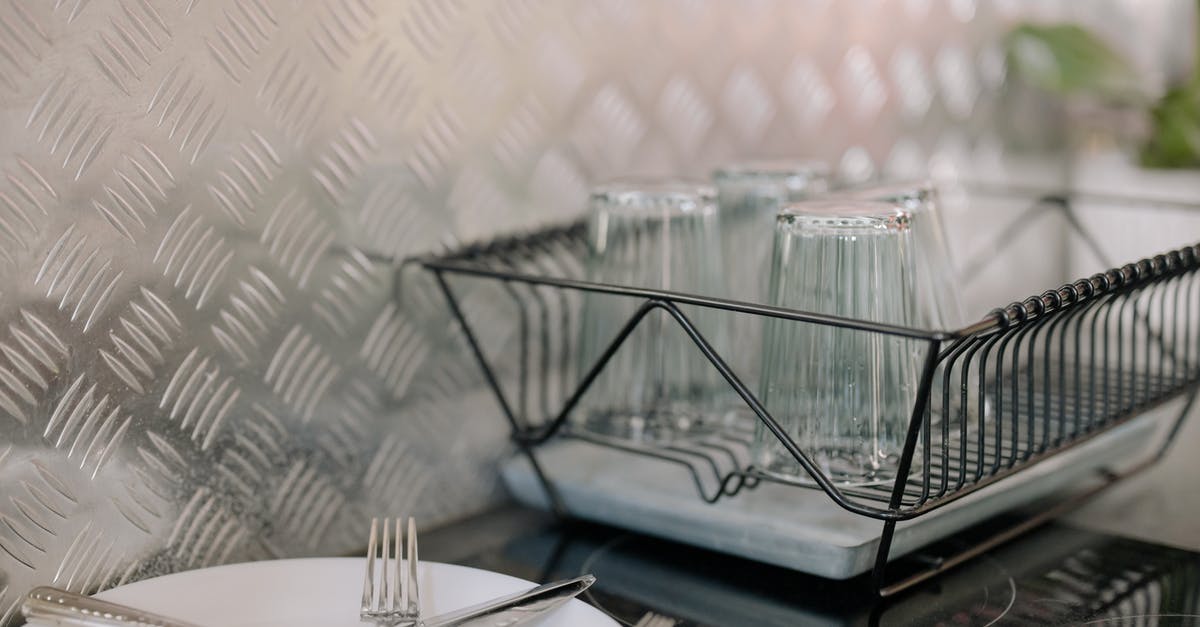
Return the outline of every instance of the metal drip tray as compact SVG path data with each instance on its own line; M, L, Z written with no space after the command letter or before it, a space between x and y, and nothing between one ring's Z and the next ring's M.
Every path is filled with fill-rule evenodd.
M541 448L538 459L569 511L579 517L833 579L846 579L871 570L883 528L881 522L831 506L824 492L768 482L711 504L698 499L686 468L651 457L568 439ZM1079 484L1102 471L1119 467L1123 461L1135 459L1154 438L1157 425L1178 413L1177 401L1052 457L947 506L898 525L893 546L894 555L905 554L1014 507ZM510 458L502 467L503 478L513 495L524 504L543 509L549 508L543 487L524 456Z

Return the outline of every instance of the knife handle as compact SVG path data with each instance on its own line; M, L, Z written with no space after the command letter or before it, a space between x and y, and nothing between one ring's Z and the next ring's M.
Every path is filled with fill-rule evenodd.
M597 578L589 574L572 579L549 583L521 592L425 620L420 622L421 627L508 627L526 622L554 609L573 598L592 585Z
M22 605L22 612L27 619L54 626L71 627L200 627L194 625L110 602L56 588L43 586L35 588L28 593Z

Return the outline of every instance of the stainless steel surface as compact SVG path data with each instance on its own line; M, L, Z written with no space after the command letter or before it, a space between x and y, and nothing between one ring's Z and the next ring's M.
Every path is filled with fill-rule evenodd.
M994 163L1001 143L985 129L1004 72L995 36L1021 5L982 2L804 3L778 1L506 2L339 0L0 0L0 579L0 625L16 618L23 592L40 583L86 592L173 571L245 559L358 551L358 528L379 502L436 523L486 507L498 494L492 468L505 434L489 397L456 394L477 380L436 300L419 295L393 300L391 268L380 256L400 256L564 215L596 179L637 171L703 175L717 163L748 157L803 156L827 159L852 177ZM1152 13L1118 3L1115 15Z
M417 534L414 519L410 516L405 524L402 518L395 519L394 532L389 543L389 536L392 520L384 517L382 524L382 538L379 533L379 519L372 519L368 541L368 550L365 562L365 574L360 613L361 620L379 625L414 625L420 623L420 597L419 592Z
M420 627L506 627L519 625L540 617L574 598L587 589L595 582L595 577L589 574L566 580L551 582L525 591L431 618L418 623Z
M38 587L28 593L22 606L22 613L26 619L37 621L39 625L86 627L200 627L193 624L146 612L130 607L51 587Z

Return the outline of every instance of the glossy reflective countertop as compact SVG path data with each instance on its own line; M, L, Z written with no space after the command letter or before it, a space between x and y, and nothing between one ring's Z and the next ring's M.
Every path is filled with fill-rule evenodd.
M893 599L876 602L864 577L844 582L831 581L604 526L574 521L558 522L544 514L514 507L496 511L426 534L422 541L422 558L465 564L543 581L593 572L599 580L584 599L609 613L623 624L633 625L649 611L675 618L679 625L921 625L1200 624L1200 553L1083 529L1060 522L1043 527Z
M865 577L840 583L596 524L575 521L559 522L544 513L512 506L424 534L421 557L476 566L543 582L591 571L599 578L587 599L630 626L649 611L670 616L683 625L1079 625L1200 625L1200 490L1195 488L1195 477L1200 476L1200 422L1194 414L1187 419L1163 462L1117 485L1061 520L1014 540L893 599L877 602ZM1012 519L1000 518L944 542L948 553L969 545L975 532L984 536Z

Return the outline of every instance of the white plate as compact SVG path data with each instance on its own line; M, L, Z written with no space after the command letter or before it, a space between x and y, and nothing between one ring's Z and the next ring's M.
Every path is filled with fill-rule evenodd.
M319 558L252 562L177 573L122 586L97 594L97 598L119 603L211 627L364 627L358 618L365 564L363 558ZM432 562L422 562L420 573L421 612L428 616L459 609L500 596L527 589L537 585L517 578L478 569ZM612 627L617 624L600 611L578 600L573 600L529 625L588 627Z

